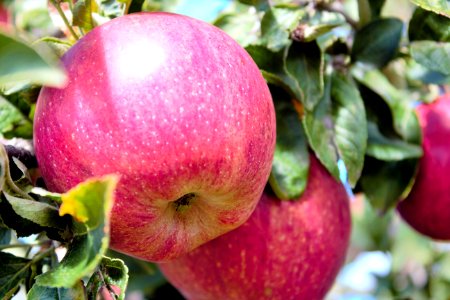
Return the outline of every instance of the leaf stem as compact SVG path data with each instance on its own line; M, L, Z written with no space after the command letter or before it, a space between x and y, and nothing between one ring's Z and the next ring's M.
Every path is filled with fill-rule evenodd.
M70 24L68 20L59 3L59 1L55 0L50 0L51 2L57 10L59 14L63 20L66 26L69 30L73 37L77 40L79 40L79 37Z

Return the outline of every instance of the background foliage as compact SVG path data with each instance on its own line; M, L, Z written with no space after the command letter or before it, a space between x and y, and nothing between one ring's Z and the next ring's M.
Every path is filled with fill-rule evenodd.
M113 177L95 178L62 195L47 192L39 175L30 144L35 103L41 85L62 86L66 79L57 59L80 38L96 26L125 13L160 10L188 14L210 22L226 31L246 49L257 63L270 86L277 113L277 143L273 169L269 182L279 198L287 200L300 196L305 188L309 166L308 147L312 150L335 178L343 177L349 190L356 195L352 201L353 235L347 263L330 294L329 299L447 299L450 294L450 245L443 243L436 243L418 235L401 222L393 209L398 201L407 194L413 182L418 160L422 155L420 130L414 107L421 102L429 102L448 89L450 78L450 6L448 1L414 0L359 0L327 1L243 0L239 1L123 0L34 1L20 0L1 3L12 13L0 32L0 134L6 147L0 146L0 298L9 298L20 289L31 299L82 299L108 295L123 299L126 293L130 299L176 299L181 297L166 281L153 264L133 259L108 250L109 211L112 205L111 194L117 179Z

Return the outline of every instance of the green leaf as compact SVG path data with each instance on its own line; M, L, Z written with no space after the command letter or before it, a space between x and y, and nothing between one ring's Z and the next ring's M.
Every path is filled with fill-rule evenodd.
M32 137L32 122L27 116L23 115L19 109L14 106L4 98L0 95L0 133L9 138L15 137L30 138Z
M306 186L309 167L309 155L307 147L306 138L302 126L299 114L295 109L293 104L289 101L282 101L286 99L279 99L274 95L275 105L277 116L277 139L271 174L269 180L271 186L278 198L283 200L296 199L302 194Z
M369 137L368 142L366 154L370 156L380 160L387 161L395 161L413 158L420 158L423 153L422 148L418 145L408 143L399 139L393 138L388 138L382 135L378 128L376 124L372 122L368 122Z
M334 22L336 23L313 24L300 24L293 30L292 34L292 38L300 42L311 42L315 40L319 37L329 32L333 29L343 24L343 22Z
M56 57L53 57L47 48L41 46L38 51L19 39L0 32L0 66L0 86L15 84L21 82L27 82L41 85L45 85L57 87L63 87L66 81L66 76L62 69L58 66Z
M93 18L93 13L97 13L99 10L99 6L95 0L78 0L75 4L73 11L73 19L72 24L79 27L83 29L87 32L91 30L96 26L95 22Z
M439 259L439 263L441 266L441 275L445 280L450 281L450 253L448 252L447 252Z
M360 180L360 184L363 192L364 192L373 206L382 212L386 212L391 208L395 206L411 185L414 177L417 165L417 159L412 159L386 162L370 157L366 156L363 172Z
M0 201L0 218L7 227L13 229L18 237L24 237L45 232L49 238L63 242L66 242L72 239L73 234L68 226L63 222L67 222L66 224L70 224L70 219L59 218L61 222L60 228L49 227L45 227L38 224L17 214L14 210L11 205L6 199L3 192ZM43 219L47 218L38 215L33 218L38 219ZM57 222L52 220L51 223L56 223ZM26 200L29 201L34 201L32 200ZM76 228L71 229L75 230Z
M21 112L25 116L29 119L33 121L33 114L34 106L37 101L41 87L35 85L23 84L13 85L10 89L3 91L4 98Z
M59 214L58 209L55 207L46 203L15 197L4 193L5 198L9 202L16 214L41 226L46 227L51 227L60 229L64 230L69 224L68 219L60 217Z
M124 4L120 2L122 2L123 1L111 0L101 0L100 3L100 7L101 15L102 15L110 19L116 18L122 16L124 12ZM131 1L134 3L143 2L143 0L139 1L134 0L136 1ZM131 10L130 8L130 12L132 12Z
M250 13L246 12L242 13L236 12L224 14L219 17L214 23L214 25L222 29L242 46L245 47L253 43L257 42L259 36L259 32L255 30L255 24L258 24L260 22L259 17L256 13Z
M9 228L14 229L18 237L24 237L28 236L32 234L37 234L45 230L41 226L31 221L21 217L17 214L15 212L12 208L8 201L4 200L4 196L0 193L1 196L0 201L0 217L5 225Z
M323 78L324 74L324 59L321 50L316 41L306 43L294 42L289 48L286 60L286 66L289 73L297 82L298 86L301 88L303 97L299 99L303 104L307 110L312 110L320 100L322 98L324 85Z
M385 76L380 71L376 70L364 71L355 67L352 73L355 78L364 85L373 91L382 98L389 107L393 117L394 129L405 141L419 145L421 144L421 132L420 125L412 104L409 99L410 99L409 95L399 90L391 84Z
M331 96L333 100L333 114L335 126L335 134L336 144L340 155L347 169L349 183L353 188L360 176L364 163L364 156L366 149L368 134L365 110L363 101L355 84L350 77L335 73L332 76Z
M73 44L65 40L60 39L53 37L47 37L49 36L39 39L36 43L40 42L44 43L49 46L58 57L62 57L73 45Z
M3 223L1 219L0 217L0 245L10 244L12 231L8 228L1 223Z
M114 259L107 257L103 257L102 261L99 266L97 271L92 275L87 285L87 291L89 299L97 299L105 289L111 293L113 292L116 296L116 300L117 299L123 300L125 296L125 291L127 286L128 278L128 269L122 260L118 259Z
M171 12L175 12L177 7L182 1L183 0L144 0L146 1L140 0L133 0L135 1L131 1L131 3L130 12L143 11L158 11ZM140 8L142 10L138 10L139 3L140 5L141 3Z
M244 4L249 5L250 5L258 7L268 7L269 5L268 0L240 0L238 1Z
M279 51L291 43L290 37L290 33L297 25L299 21L304 14L304 11L297 8L287 8L285 7L281 8L273 7L264 14L261 23L261 38L259 42L262 45L275 52Z
M83 282L79 281L73 287L69 289L63 288L56 288L40 286L35 284L30 290L27 295L27 300L39 300L43 299L48 300L81 300L88 299L85 294Z
M382 19L378 19L368 24L356 33L352 51L352 60L354 61L363 62L377 67L381 67L387 64L391 60L393 59L397 52L402 34L403 24L399 19L391 18L386 18Z
M4 191L11 192L11 194L18 194L27 197L27 195L18 189L15 185L11 177L10 170L10 166L8 154L6 149L4 145L0 143L0 192Z
M18 237L26 236L43 231L42 227L16 214L12 207L5 198L4 193L17 196L23 197L31 200L32 199L29 195L18 188L12 180L10 175L8 155L4 146L0 143L0 216L1 224L15 230Z
M94 270L101 259L104 252L107 250L109 239L103 227L99 227L87 234L76 236L69 245L68 251L59 265L45 273L36 277L36 284L47 287L64 288L70 288L78 281L85 276L90 275Z
M426 10L433 11L433 12L450 18L450 5L448 0L411 0L413 3L422 8Z
M408 61L406 72L406 77L409 81L418 85L422 83L429 84L441 85L450 84L450 76L434 71L430 70L422 65L416 62L416 61L412 59Z
M338 157L338 153L335 138L334 126L332 113L331 100L331 79L328 75L325 79L325 90L322 98L312 111L306 111L303 120L303 124L309 144L320 161L337 180L339 179L339 170L337 165Z
M439 72L446 75L450 75L450 43L444 43L429 41L420 41L411 43L411 54L414 59L420 64L426 67L431 70Z
M103 255L108 248L109 240L109 219L112 206L114 189L118 180L117 176L110 175L100 178L94 178L86 181L78 185L67 193L62 195L62 204L60 210L60 215L69 214L78 220L83 222L88 229L86 234L77 235L70 244L67 252L59 265L47 272L41 275L36 277L36 284L43 286L59 288L69 288L82 278L92 273L101 260Z
M415 156L414 152L418 154L421 143L421 130L414 107L410 101L410 97L393 87L387 79L381 72L374 70L367 72L359 72L362 70L354 69L353 75L362 83L360 89L364 99L369 120L370 137L364 168L359 182L359 186L371 203L378 211L385 212L396 205L398 201L408 193L413 182L418 162L418 158L406 158ZM373 148L373 141L380 143L377 130L382 135L382 139L388 139L389 149L379 149L387 146L378 144L378 149ZM378 126L375 131L371 126L372 122ZM411 153L405 155L405 150ZM414 146L419 147L414 150ZM389 160L384 161L379 159Z
M104 212L108 212L111 210L113 199L113 192L118 180L118 177L114 175L110 175L100 178L92 178L78 185L60 196L62 202L59 213L61 216L67 214L71 215L76 220L87 225L90 230L95 229L107 219Z
M245 48L255 61L262 73L265 79L271 84L280 86L290 94L292 98L299 99L304 99L303 93L296 79L287 71L286 62L285 63L288 48L282 50L278 52L274 52L263 46L251 45Z
M415 11L410 21L409 26L408 32L410 41L425 40L431 40L443 42L450 42L450 19L444 16L436 14L432 12L422 9L419 6Z
M161 273L156 265L156 264L149 262L137 259L127 255L109 249L106 256L122 260L128 269L129 278L127 284L127 293L130 293L134 291L139 291L145 293L145 295L149 295L153 293L155 289L162 285L166 283L167 281Z
M18 257L8 253L0 252L0 299L9 299L15 294L18 289L21 282L29 275L30 269L30 265L31 260L24 258Z

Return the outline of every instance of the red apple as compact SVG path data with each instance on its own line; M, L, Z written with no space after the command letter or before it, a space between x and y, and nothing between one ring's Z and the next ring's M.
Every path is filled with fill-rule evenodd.
M209 242L178 259L159 265L163 273L174 286L188 299L204 300L233 299L269 299L273 300L304 299L312 300L323 299L333 282L345 258L348 245L351 225L348 197L342 184L336 181L316 159L311 157L310 175L305 193L296 201L282 201L267 192L263 196L255 211L247 222L237 229Z
M423 104L418 106L417 110L420 124L422 129L423 137L422 145L423 151L423 156L420 161L417 177L409 196L398 204L398 210L403 219L412 227L419 232L434 239L441 240L450 240L450 181L449 177L450 173L450 94L442 96L431 104Z
M0 28L2 28L9 27L11 24L11 14L10 12L5 5L6 4L3 4L1 0L0 1Z
M275 113L269 90L257 66L243 48L222 31L206 23L184 16L165 13L140 13L117 18L91 31L66 53L62 59L70 81L64 89L44 88L39 96L35 118L34 137L36 154L44 180L51 191L63 192L89 177L112 173L121 174L111 218L111 248L149 261L162 261L181 255L214 238L239 226L249 218L259 200L270 172L275 143Z

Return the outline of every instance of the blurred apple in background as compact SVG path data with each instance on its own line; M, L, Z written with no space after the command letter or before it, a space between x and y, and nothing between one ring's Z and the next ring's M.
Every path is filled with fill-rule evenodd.
M450 240L450 126L450 93L440 97L431 104L422 104L417 109L419 119L423 134L423 138L422 145L424 154L421 159L416 180L408 197L399 203L398 210L403 219L410 225L419 232L434 239L441 240Z

